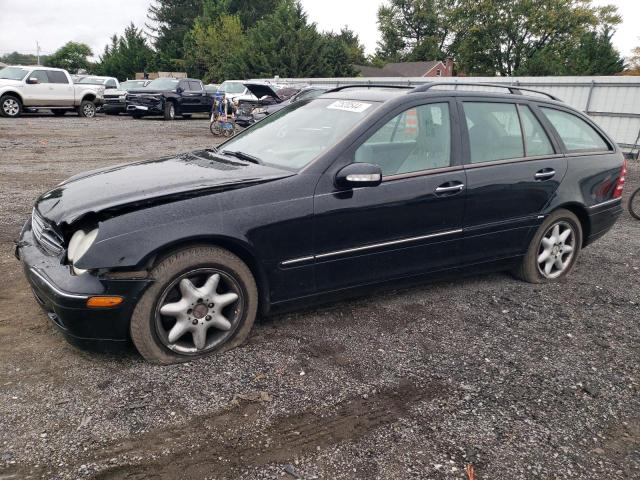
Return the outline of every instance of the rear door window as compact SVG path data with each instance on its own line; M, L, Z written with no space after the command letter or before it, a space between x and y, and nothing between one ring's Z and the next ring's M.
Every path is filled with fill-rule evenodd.
M57 71L48 71L47 75L51 83L63 84L67 84L69 83L66 76L63 72Z
M469 136L471 163L479 163L525 157L523 137L517 109L515 104L505 103L477 102L464 102L464 109Z
M541 109L558 133L568 152L593 151L607 151L612 149L598 132L589 124L577 116L566 112L550 108L541 107Z
M525 105L519 105L520 114L525 140L526 156L542 156L554 154L554 150L547 134L542 126L529 107Z

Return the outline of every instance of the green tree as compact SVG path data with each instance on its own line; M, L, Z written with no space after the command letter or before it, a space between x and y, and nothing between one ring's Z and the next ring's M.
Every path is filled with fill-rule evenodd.
M116 77L120 79L134 78L136 72L143 72L151 67L154 57L154 53L147 43L146 39L141 30L136 28L132 22L125 30L123 36L119 37L115 34L111 39L111 44L106 46L104 52L100 58L99 62L96 66L96 71L103 75Z
M88 58L92 56L93 54L89 46L83 43L69 42L47 58L46 65L53 67L66 69L71 73L75 73L81 69L88 70L91 68L91 64Z
M37 56L32 54L23 54L15 51L0 57L0 62L4 63L8 65L37 65ZM42 63L46 62L47 56L40 55L40 62Z
M239 16L223 15L218 17L216 21L211 22L205 17L198 18L193 28L188 34L185 40L186 63L189 74L202 78L206 82L220 82L226 79L243 78L245 74L245 65L242 59L247 44L247 40Z
M315 23L308 23L307 16L298 0L283 0L273 13L258 22L248 33L248 45L244 57L247 72L250 76L263 77L269 77L277 75L281 77L305 77L324 76L332 71L327 61L327 43L325 38L318 32Z
M147 16L149 21L146 25L153 39L153 43L159 54L158 62L167 65L167 62L184 59L184 42L186 34L193 27L194 21L202 12L203 5L201 0L155 0L149 7Z
M377 58L384 61L413 61L441 59L446 56L445 50L450 39L452 22L456 0L391 0L389 4L381 6L378 11L378 25L381 35L376 54Z
M637 47L632 50L632 54L629 58L629 64L625 74L630 75L640 75L640 47Z
M576 75L614 75L623 71L625 66L624 60L611 42L613 32L610 27L606 26L600 31L593 31L585 33L581 36L579 44L577 49L567 55L567 74Z
M215 22L221 15L232 15L238 17L245 31L255 25L256 23L275 11L281 0L203 0L203 16L211 23Z

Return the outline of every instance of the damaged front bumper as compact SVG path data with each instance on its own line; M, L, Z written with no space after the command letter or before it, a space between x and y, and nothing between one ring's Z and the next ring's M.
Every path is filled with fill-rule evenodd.
M126 343L129 339L129 331L130 319L138 300L152 280L145 278L126 278L110 279L88 273L81 275L73 275L69 267L63 264L64 253L58 256L49 254L39 246L33 235L30 219L23 228L15 250L16 257L21 261L25 275L36 300L44 310L49 318L71 343L85 347L105 347ZM89 308L86 301L92 296L118 296L123 298L123 302L118 306L109 308Z

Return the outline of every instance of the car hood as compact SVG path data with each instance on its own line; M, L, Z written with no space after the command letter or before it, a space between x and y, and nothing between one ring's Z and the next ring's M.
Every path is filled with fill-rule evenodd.
M256 98L260 99L265 96L269 96L279 101L281 101L280 97L278 96L276 92L271 86L267 84L257 83L243 83L246 87Z
M271 167L244 162L231 157L221 157L211 150L202 150L156 160L146 161L86 172L72 177L40 197L36 203L37 210L45 218L57 225L70 224L89 213L111 213L116 214L149 206L234 189L246 187L291 176L291 172Z

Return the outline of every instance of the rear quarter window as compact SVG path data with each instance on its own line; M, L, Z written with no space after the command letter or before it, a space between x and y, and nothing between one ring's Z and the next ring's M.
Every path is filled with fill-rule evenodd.
M541 110L555 129L563 142L568 152L595 151L608 151L612 150L611 146L606 142L597 130L576 115L563 111L550 108L542 107Z

